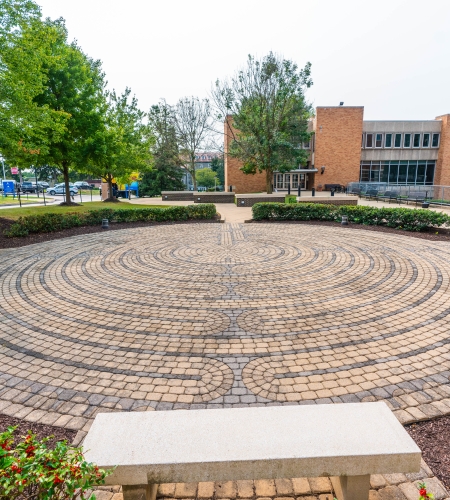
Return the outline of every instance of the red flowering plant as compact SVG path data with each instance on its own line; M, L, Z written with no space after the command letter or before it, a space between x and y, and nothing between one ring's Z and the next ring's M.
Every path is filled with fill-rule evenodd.
M419 491L419 500L428 500L428 499L432 500L434 499L434 495L432 493L428 493L426 489L426 484L424 483L419 483L418 487Z
M103 470L91 463L86 462L82 453L82 449L68 445L66 441L57 442L53 449L47 448L47 442L52 436L39 440L31 432L14 446L14 427L8 427L7 431L0 434L0 499L15 500L25 499L30 500L95 500L95 495L89 494L92 487L103 484L107 475L111 474L113 470Z

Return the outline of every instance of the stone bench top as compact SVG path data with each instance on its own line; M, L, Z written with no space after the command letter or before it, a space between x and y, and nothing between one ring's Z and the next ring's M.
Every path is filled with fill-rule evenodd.
M98 414L85 440L86 459L102 467L118 467L108 479L108 484L135 484L272 478L362 475L380 473L416 472L420 469L420 450L385 404L369 403L240 408L209 410L189 410Z
M194 195L200 195L205 196L203 195L210 196L232 196L236 194L234 192L216 191L196 191L195 190Z

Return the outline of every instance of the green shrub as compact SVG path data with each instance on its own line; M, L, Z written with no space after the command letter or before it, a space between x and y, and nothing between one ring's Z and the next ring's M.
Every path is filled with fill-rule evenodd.
M186 206L171 206L164 208L157 207L153 208L126 209L122 208L114 209L108 208L77 213L69 213L59 214L55 213L39 214L21 217L3 233L9 237L17 237L26 236L31 233L45 233L58 231L69 228L75 227L101 225L102 219L106 219L116 222L131 222L152 221L157 222L180 221L200 219L212 219L216 214L216 209L214 204L198 204Z
M410 231L422 231L427 229L450 225L450 216L442 213L421 209L397 208L381 208L362 206L341 206L314 204L257 203L252 208L254 220L296 220L300 221L319 220L341 222L343 214L347 216L350 222L367 225L380 225Z
M285 203L291 204L292 203L297 203L297 199L295 195L286 195L285 198Z
M39 441L31 431L15 446L13 437L16 427L8 427L7 431L0 434L0 499L17 500L22 499L45 500L67 500L75 498L95 500L95 495L90 495L89 491L95 486L104 484L106 477L114 471L100 469L94 464L86 462L81 448L72 447L65 441L57 442L53 450L46 447L49 437Z

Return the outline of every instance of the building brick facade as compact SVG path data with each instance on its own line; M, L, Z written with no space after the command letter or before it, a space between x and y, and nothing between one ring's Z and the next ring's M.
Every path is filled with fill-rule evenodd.
M314 121L315 139L313 164L318 171L314 179L314 187L327 184L338 184L345 185L349 182L355 181L359 179L361 152L361 140L363 128L363 121L364 107L348 107L340 106L338 107L317 107Z
M400 121L364 121L364 107L317 107L315 116L310 125L312 136L310 144L301 146L310 150L309 160L307 165L283 174L275 172L273 181L274 191L289 191L295 193L299 187L303 189L328 189L334 185L347 186L350 182L373 183L382 189L389 185L402 186L426 186L437 185L450 186L450 114L441 115L434 120ZM232 116L228 118L225 128L225 179L227 187L233 185L236 193L266 192L265 173L254 175L244 175L240 169L242 163L227 156L227 152L235 131L231 127Z
M450 184L450 114L446 114L438 117L435 119L441 121L441 130L439 150L436 168L435 184L449 186Z

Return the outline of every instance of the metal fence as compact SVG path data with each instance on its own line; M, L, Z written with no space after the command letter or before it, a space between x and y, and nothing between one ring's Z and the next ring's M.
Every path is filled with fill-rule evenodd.
M379 182L350 182L347 187L347 191L350 195L353 192L364 194L369 190L377 190L379 194L383 194L387 191L395 192L401 198L413 197L417 193L425 193L427 201L433 204L450 205L450 186L434 185L397 185Z

